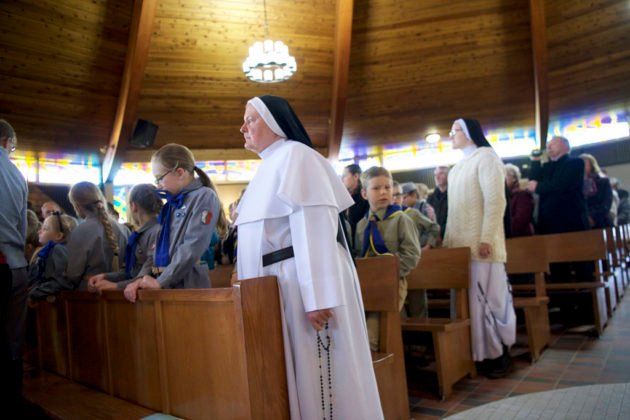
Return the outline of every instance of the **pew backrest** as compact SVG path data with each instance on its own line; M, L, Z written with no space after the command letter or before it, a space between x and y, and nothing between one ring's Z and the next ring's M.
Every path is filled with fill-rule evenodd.
M407 286L409 290L420 289L430 290L433 289L451 289L455 290L455 319L465 319L469 317L468 311L467 292L470 285L470 271L471 255L470 248L466 247L460 247L458 248L439 248L423 251L420 261L416 268L409 273L407 277Z

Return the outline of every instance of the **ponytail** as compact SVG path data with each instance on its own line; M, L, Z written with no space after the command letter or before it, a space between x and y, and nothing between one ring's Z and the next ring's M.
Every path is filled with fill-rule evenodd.
M196 173L200 180L203 185L212 189L216 192L216 190L211 180L205 172L201 169L194 165L193 169L194 173Z
M114 235L112 226L112 222L102 202L99 201L96 205L97 214L105 232L107 240L112 250L114 255L112 261L112 271L119 271L119 248L118 243Z

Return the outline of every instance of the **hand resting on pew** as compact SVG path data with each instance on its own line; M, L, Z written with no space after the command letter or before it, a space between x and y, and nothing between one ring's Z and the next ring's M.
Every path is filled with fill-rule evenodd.
M308 319L311 324L316 331L319 331L323 329L326 323L329 319L333 317L333 313L332 309L320 309L322 310L317 310L306 313Z
M137 293L138 289L160 289L161 287L158 281L153 277L149 275L144 275L143 277L139 277L133 282L127 285L124 291L124 295L126 299L135 304L137 297Z
M115 283L108 280L106 280L104 273L92 276L88 280L88 291L93 292L97 292L100 294L104 290L115 290L117 287Z

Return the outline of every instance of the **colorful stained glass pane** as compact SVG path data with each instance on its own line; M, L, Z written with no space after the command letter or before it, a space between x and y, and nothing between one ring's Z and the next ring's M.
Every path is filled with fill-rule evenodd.
M123 163L116 174L113 182L114 186L132 185L141 184L154 184L155 180L151 172L151 165L147 162Z
M226 166L224 161L202 161L200 162L196 162L196 166L200 168L214 181L225 181L226 177Z
M226 161L227 181L250 181L253 177L261 163L261 160L243 160L241 161Z
M78 162L67 159L57 159L55 160L39 159L39 183L64 184L72 185L79 182L86 181L98 184L101 182L101 174L100 167L92 164L85 165L86 162Z
M115 209L118 213L120 217L119 221L123 222L123 223L128 221L127 208L127 195L129 188L125 186L113 187L113 204Z

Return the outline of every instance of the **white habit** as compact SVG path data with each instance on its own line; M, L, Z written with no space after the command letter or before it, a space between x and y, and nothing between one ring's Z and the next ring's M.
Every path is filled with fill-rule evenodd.
M383 419L369 348L364 312L357 275L349 253L336 241L338 225L338 213L352 205L353 201L328 161L312 149L296 141L278 140L260 153L262 163L237 208L238 242L237 270L239 279L271 275L278 277L284 314L283 325L285 354L291 414L292 419L319 419L329 417L328 403L327 360L322 349L322 358L326 411L322 411L317 335L307 318L306 312L333 307L334 316L329 321L329 334L331 338L332 391L333 417L341 419ZM293 246L295 257L263 267L262 256L289 246ZM319 333L325 340L325 331Z

